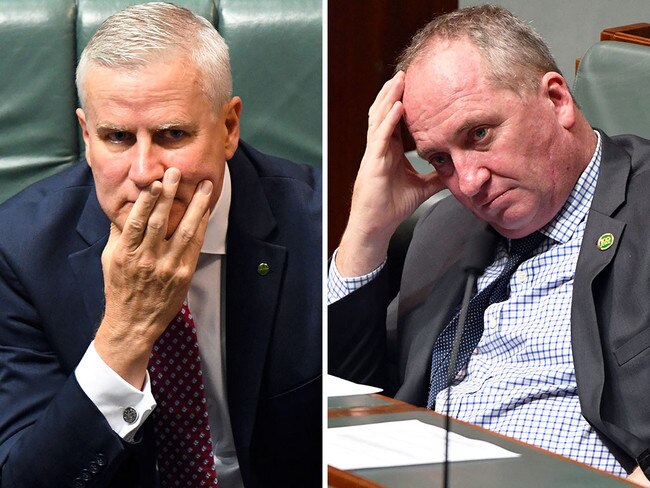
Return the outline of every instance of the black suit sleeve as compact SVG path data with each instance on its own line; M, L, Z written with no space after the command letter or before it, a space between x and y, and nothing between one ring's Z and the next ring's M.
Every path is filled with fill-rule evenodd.
M388 306L399 291L402 274L406 256L419 216L417 212L399 226L390 241L385 266L374 280L342 299L328 306L328 366L330 374L353 381L380 387L390 396L397 390L397 366L388 351L388 343L386 323Z
M101 413L81 389L72 371L67 371L53 349L45 331L41 327L39 314L29 301L29 295L4 258L0 255L0 398L0 487L25 488L81 486L80 480L87 487L106 486L118 458L130 448L114 433Z
M389 269L387 265L374 280L328 307L328 362L330 374L357 382L390 389L387 361L386 316L387 308L392 296L389 278Z

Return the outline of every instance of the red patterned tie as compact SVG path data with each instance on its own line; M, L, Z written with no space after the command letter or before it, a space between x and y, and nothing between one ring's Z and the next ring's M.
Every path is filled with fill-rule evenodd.
M195 325L186 301L177 316L170 324L154 346L149 364L152 392L157 403L154 413L154 426L156 434L158 466L162 487L217 487L217 478L214 462L204 387L202 379L201 363Z

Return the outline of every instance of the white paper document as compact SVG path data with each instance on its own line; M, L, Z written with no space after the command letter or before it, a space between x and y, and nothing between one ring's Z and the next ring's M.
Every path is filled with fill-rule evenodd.
M399 421L332 428L327 429L327 460L329 465L344 470L440 463L444 462L445 430L418 420ZM509 458L518 457L519 455L487 442L470 439L452 432L450 436L449 461L464 461Z
M327 397L349 396L354 395L359 395L377 393L382 391L380 388L359 384L340 378L328 374L326 377L325 386L325 390Z

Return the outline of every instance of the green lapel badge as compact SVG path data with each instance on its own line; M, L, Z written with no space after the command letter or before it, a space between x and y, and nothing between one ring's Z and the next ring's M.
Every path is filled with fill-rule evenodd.
M257 270L258 274L262 276L265 276L270 272L270 268L268 264L264 262L258 264Z
M608 232L609 233L605 233L600 236L597 242L597 246L599 250L604 251L608 249L613 245L614 241L614 236L613 234Z

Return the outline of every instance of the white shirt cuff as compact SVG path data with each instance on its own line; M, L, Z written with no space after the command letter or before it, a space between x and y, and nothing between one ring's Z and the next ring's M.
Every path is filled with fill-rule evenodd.
M356 277L342 277L339 272L336 266L336 262L337 248L332 255L328 276L328 285L327 304L329 305L345 297L370 282L376 277L386 264L386 259L374 270L367 274Z
M105 417L112 429L123 439L131 443L137 431L156 406L151 390L148 371L146 375L143 390L139 390L127 382L114 371L104 362L95 349L93 340L75 370L76 379L85 393Z

